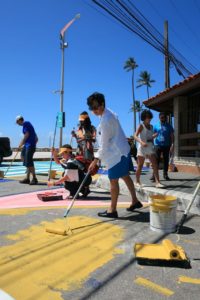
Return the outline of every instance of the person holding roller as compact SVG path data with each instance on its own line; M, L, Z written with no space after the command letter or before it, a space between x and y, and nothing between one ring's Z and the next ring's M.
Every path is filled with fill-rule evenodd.
M87 104L89 108L95 115L100 117L100 123L97 130L97 138L99 143L99 147L98 151L94 155L94 159L89 167L89 171L93 171L100 159L103 165L107 166L108 170L108 176L110 181L111 197L111 203L109 209L103 212L99 212L97 216L103 217L114 218L118 218L117 205L118 198L119 194L119 178L122 178L129 190L131 195L132 200L130 205L127 209L127 211L133 211L143 206L141 202L139 202L136 196L134 185L129 173L130 170L133 170L133 166L132 161L130 155L130 148L129 144L117 117L112 111L106 108L104 95L96 92L91 95L87 98Z
M22 130L24 136L20 143L18 147L18 149L22 149L21 154L21 158L23 162L23 164L26 168L26 176L23 180L19 181L20 183L25 184L35 185L39 182L38 181L36 177L34 164L33 160L33 156L35 152L38 139L37 135L33 126L30 122L24 120L23 116L19 115L16 118L16 122L18 125L23 127ZM32 179L30 182L30 175L32 175Z

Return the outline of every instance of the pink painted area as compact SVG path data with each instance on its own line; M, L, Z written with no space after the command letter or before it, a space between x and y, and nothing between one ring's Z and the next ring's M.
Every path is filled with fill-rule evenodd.
M52 190L48 190L37 192L33 192L24 194L20 194L2 197L0 197L0 209L13 208L23 208L40 207L44 207L67 206L71 201L71 199L44 202L38 199L37 194L55 192L60 195L61 194L62 194L64 199L68 196L68 192L64 189L54 189ZM104 202L100 200L99 201L93 200L86 200L82 199L84 200L76 200L75 205L82 206L89 206L87 205L96 206L104 206L110 202ZM123 204L128 204L124 202L123 202Z

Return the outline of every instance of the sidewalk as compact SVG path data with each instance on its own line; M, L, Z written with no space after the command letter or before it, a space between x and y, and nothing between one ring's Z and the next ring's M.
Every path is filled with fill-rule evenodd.
M168 195L172 195L177 197L178 201L178 209L185 210L188 204L191 199L196 186L200 179L200 174L198 175L193 174L189 173L175 172L170 172L169 175L171 179L170 181L166 181L162 180L162 170L160 173L161 183L167 187L163 189L156 189L153 184L150 180L152 173L152 169L145 169L141 176L141 182L143 183L143 187L140 188L136 188L137 196L139 200L148 202L150 196L155 194ZM46 161L50 160L51 156L51 151L36 151L34 155L34 161ZM109 181L107 175L101 175L97 182L97 186L103 189L110 190L110 186ZM200 190L190 211L196 214L200 214ZM120 193L124 195L129 195L126 185L120 179ZM12 156L3 159L6 161L12 161L17 153L13 152ZM20 161L20 154L18 154L14 161ZM135 176L134 174L131 176L134 182L135 180Z
M177 197L178 201L178 209L185 210L199 181L200 181L200 175L196 175L188 173L174 172L170 172L169 176L171 180L169 181L162 180L162 172L160 169L160 173L161 183L166 187L162 189L155 188L153 183L150 180L152 174L152 170L148 169L142 173L141 177L141 181L143 185L141 188L136 187L136 191L138 199L142 201L148 201L150 196L155 194L166 195L172 195ZM110 191L110 184L107 175L101 175L98 179L96 186L102 188ZM200 214L200 189L192 207L191 208L190 212L197 214ZM129 195L129 191L124 183L120 178L120 193L125 195ZM135 174L131 175L133 181L135 181Z

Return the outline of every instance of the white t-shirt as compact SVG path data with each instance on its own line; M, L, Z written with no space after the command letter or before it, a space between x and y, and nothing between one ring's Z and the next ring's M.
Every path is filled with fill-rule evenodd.
M110 110L105 108L102 117L101 115L100 123L97 129L97 138L99 145L99 150L95 153L95 157L101 160L103 165L107 166L109 169L116 165L116 164L120 162L122 155L127 157L130 151L130 147L128 143L127 139L123 130L116 115Z
M72 158L71 158L66 161L61 160L61 164L65 170L64 171L64 176L68 176L68 180L66 181L72 182L74 181L79 182L79 179L78 166L75 164L74 163L75 160Z

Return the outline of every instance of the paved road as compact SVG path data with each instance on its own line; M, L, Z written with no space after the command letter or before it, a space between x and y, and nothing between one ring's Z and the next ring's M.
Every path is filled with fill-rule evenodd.
M102 219L97 216L98 211L103 210L109 205L110 197L108 191L93 187L88 199L77 202L71 211L66 223L63 217L66 207L69 202L63 201L63 205L55 202L53 207L43 207L39 206L33 208L5 209L0 209L0 220L1 224L0 235L0 262L1 266L0 273L0 288L17 300L36 299L41 300L58 299L74 300L93 299L102 300L151 299L198 300L200 291L200 240L199 227L200 217L190 214L188 219L179 235L175 233L156 232L150 229L150 215L148 206L132 213L126 211L130 197L125 195L120 195L118 211L120 217L116 220ZM160 243L167 238L183 248L190 260L191 265L190 269L162 266L140 266L136 261L133 250L135 243ZM34 195L24 192L32 192L47 188L45 183L48 175L38 175L42 185L37 186L21 185L15 180L0 182L0 207L5 195L12 194L13 203L19 201L20 195L29 202ZM44 228L68 229L68 235L64 236L47 233ZM181 218L183 212L177 212L177 221ZM159 252L155 255L159 259Z

